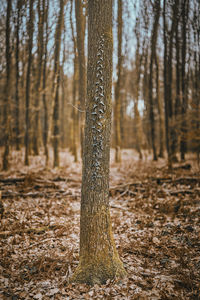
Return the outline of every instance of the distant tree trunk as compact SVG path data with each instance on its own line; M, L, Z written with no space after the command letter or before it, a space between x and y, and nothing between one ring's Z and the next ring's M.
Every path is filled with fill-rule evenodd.
M49 0L47 0L47 2L46 4L46 0L43 0L43 25L45 22L45 41L43 42L44 46L44 54L43 69L43 73L42 92L43 90L42 95L44 110L44 127L43 140L45 153L46 159L46 167L48 164L49 155L48 150L48 130L49 132L48 123L48 110L46 96L46 78L47 58L47 54L48 34L48 16L49 4Z
M10 25L10 21L12 6L12 2L13 1L9 0L7 2L6 23L6 54L5 52L6 60L6 80L5 84L4 103L4 108L3 123L5 127L4 128L4 143L3 164L3 170L7 170L9 167L9 162L10 142L10 97L11 77L11 57L10 40L10 36L11 30Z
M88 0L88 11L89 15L88 22L88 74L86 120L84 146L81 206L80 237L80 256L79 265L70 281L91 284L104 284L109 279L113 279L117 276L121 277L125 275L124 269L117 252L113 238L109 209L109 163L110 143L111 121L111 107L112 69L112 0Z
M168 91L169 93L168 82L169 78L168 77L168 42L167 31L166 12L166 0L164 0L163 5L163 22L164 26L163 30L164 46L164 69L163 73L164 87L164 93L165 113L165 120L166 140L166 145L168 156L168 166L170 170L172 166L172 159L170 143L169 134L169 114L170 116L169 110L169 106Z
M34 115L34 121L33 142L33 150L35 155L39 155L39 123L40 117L39 119L40 105L40 95L41 83L42 73L43 53L43 27L44 29L43 16L44 12L42 11L43 9L43 5L41 8L41 0L38 0L38 5L37 3L38 9L38 35L37 56L37 66L36 75L35 96L35 101L34 105L35 110Z
M180 126L181 100L181 94L180 83L181 75L180 70L181 72L180 53L180 46L179 29L178 16L176 16L177 20L177 23L175 32L176 58L176 87L175 106L174 112L175 122L175 131L173 143L172 148L173 146L173 151L176 153L178 149L178 135L180 131Z
M29 136L30 118L29 120L30 92L30 88L31 82L30 77L31 73L32 61L32 57L33 37L34 25L33 23L34 19L34 15L33 6L34 2L33 0L29 0L29 18L27 32L28 30L28 62L26 80L26 107L25 120L26 118L25 125L25 165L29 165L29 143L30 141Z
M70 21L72 34L74 53L74 65L73 84L73 89L72 94L73 100L72 119L72 153L74 157L74 162L77 162L78 160L78 150L77 152L78 143L77 139L79 131L79 124L77 108L78 106L77 101L77 97L78 77L78 59L77 46L77 42L75 37L73 23L72 16L73 0L71 0L71 1Z
M137 45L136 52L135 62L136 66L136 83L135 81L136 88L133 83L132 81L133 92L134 94L134 86L136 90L136 92L134 104L134 132L136 143L136 149L139 154L139 158L142 159L143 157L141 150L141 133L142 135L141 121L140 114L138 109L139 93L140 87L141 69L143 57L143 54L140 55L139 51L140 51L140 40L139 32L136 27L135 33L136 32Z
M117 76L117 80L115 90L115 107L114 114L115 134L115 162L120 164L121 160L121 133L120 129L121 119L121 96L120 91L121 93L121 88L122 74L121 76L122 70L122 29L123 25L122 14L122 0L118 0L118 16L117 20L118 28L118 58L117 71L118 69Z
M185 160L185 154L187 150L186 136L187 132L187 124L186 120L187 106L187 99L186 78L186 71L185 73L186 65L186 58L187 40L186 36L187 32L187 27L186 29L187 24L189 8L189 0L184 0L181 2L181 6L182 26L182 43L181 64L181 83L182 101L181 108L182 106L181 113L182 117L181 128L181 139L180 144L181 160Z
M164 157L164 118L163 111L160 94L160 87L159 70L159 64L158 57L157 54L155 59L156 71L156 93L157 103L159 118L159 140L160 146L159 153L159 157L162 158Z
M173 42L175 31L177 24L177 18L178 10L179 0L175 0L175 1L172 8L173 12L172 18L172 22L169 39L169 52L167 64L168 66L167 79L168 99L169 119L169 145L171 157L171 161L173 162L177 162L176 151L176 147L175 143L176 139L176 131L174 127L175 123L174 116L174 111L172 95L173 72Z
M61 41L61 37L63 26L64 10L64 6L65 0L60 0L60 11L57 24L55 38L55 56L54 67L55 83L56 81L55 90L55 94L53 110L53 140L54 160L54 167L58 167L59 165L59 138L60 140L59 131L59 95L60 75L60 53Z
M15 136L16 150L19 150L20 148L20 139L19 134L20 136L19 119L19 47L20 39L19 35L21 18L21 9L22 7L21 2L22 4L21 0L18 0L17 3L17 15L16 34L16 48L15 57L16 75L16 80L15 99L16 104L15 114L16 112L15 119Z
M153 160L157 160L157 156L155 140L155 121L154 110L153 91L153 66L156 56L156 52L157 36L159 23L160 11L160 0L156 0L154 6L155 13L155 17L152 31L151 44L151 55L150 62L149 81L149 101L151 129L151 136L153 152Z
M83 142L84 136L83 131L84 115L83 111L85 110L86 87L86 74L85 53L85 47L84 43L85 37L85 22L83 12L83 7L82 0L75 0L75 9L76 19L77 39L78 60L79 64L79 96L80 116L80 124L81 144L81 153L82 155L83 147Z
M64 25L63 43L63 54L61 70L61 86L62 90L61 107L61 124L60 128L61 134L61 145L63 149L65 146L65 102L66 94L65 96L66 81L68 80L65 80L64 67L66 59L66 51L65 38L66 32L65 27Z

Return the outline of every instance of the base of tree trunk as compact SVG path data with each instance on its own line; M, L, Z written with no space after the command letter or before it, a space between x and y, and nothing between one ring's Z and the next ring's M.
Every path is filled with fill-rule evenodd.
M104 262L91 261L87 264L88 263L82 263L80 262L72 277L70 278L70 282L77 283L84 283L89 285L100 284L98 285L105 284L108 279L121 279L125 277L126 273L125 268L124 270L123 264L120 260L116 254L116 257L113 257L110 262L108 259Z

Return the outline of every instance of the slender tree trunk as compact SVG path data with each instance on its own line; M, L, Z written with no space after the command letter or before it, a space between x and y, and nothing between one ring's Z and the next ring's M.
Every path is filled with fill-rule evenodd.
M175 132L174 139L172 147L173 147L173 151L176 153L178 149L178 135L180 131L180 118L181 98L180 79L181 79L180 66L181 66L180 59L180 46L179 31L178 16L176 16L177 20L177 24L175 32L176 50L176 90L175 107L174 111L175 123Z
M45 41L43 42L44 44L44 52L43 71L42 91L42 97L44 109L44 127L43 140L45 153L46 161L46 167L48 164L49 157L48 146L48 130L49 132L48 123L48 109L46 97L46 83L47 55L48 34L48 16L49 4L49 0L43 0L43 25L45 22Z
M6 23L6 49L5 53L6 59L6 77L4 99L4 113L3 118L4 116L3 123L5 127L4 128L4 143L3 164L3 170L7 170L9 167L9 162L10 142L10 96L11 76L11 57L10 40L10 36L11 30L10 25L10 21L12 6L12 2L13 1L9 0L7 2Z
M151 136L153 152L153 160L157 160L156 144L155 137L155 121L154 110L153 91L153 65L156 55L157 34L158 30L160 13L160 0L156 0L154 7L155 13L155 18L153 26L151 41L151 54L150 63L149 82L149 104L150 112L151 132Z
M117 80L115 90L115 107L114 114L115 134L115 162L120 164L121 160L121 133L120 129L121 119L121 94L120 96L121 88L121 83L122 77L121 79L122 67L122 29L123 25L122 14L122 0L118 0L118 16L117 20L118 26L118 62L117 69L118 71L117 76Z
M112 0L89 0L88 5L88 11L89 15L88 24L88 68L87 73L88 77L86 118L83 163L82 191L81 198L80 242L80 256L79 265L70 281L91 284L104 284L108 279L112 279L117 276L121 277L125 275L124 269L117 252L113 238L109 209L109 164L111 121L111 105L112 71Z
M159 70L159 64L158 57L157 54L155 58L156 72L156 93L157 103L159 118L159 138L160 146L159 153L159 157L162 158L164 157L164 118L163 111L160 94L160 87Z
M73 100L72 119L72 153L74 157L74 162L77 162L78 160L78 145L79 127L79 122L77 108L78 108L77 97L78 77L79 77L78 70L78 59L77 46L77 42L75 37L73 24L72 15L73 4L73 0L71 0L71 1L70 22L71 26L72 35L74 51L74 65L73 84L73 90L72 94Z
M35 1L31 0L29 2L29 12L28 31L28 62L26 80L26 107L25 120L26 118L25 125L25 165L29 165L29 145L30 141L29 137L30 117L29 118L30 100L30 92L31 78L30 80L32 61L32 55L33 39L34 23L33 25L34 15L33 6L34 2Z
M163 5L163 22L164 26L163 30L164 44L164 69L163 73L164 85L164 93L165 113L165 120L166 140L166 145L168 156L168 166L170 170L172 166L172 159L170 143L169 138L169 110L168 91L168 51L167 32L166 13L166 0L164 0Z
M80 131L81 137L80 135L81 143L81 157L83 153L83 139L84 141L83 126L85 117L84 116L85 107L86 89L86 74L85 53L85 47L84 43L85 37L85 22L83 12L83 7L82 0L75 0L75 9L76 19L77 39L78 60L79 64L79 97L80 117Z
M57 25L55 39L55 52L54 73L56 82L55 89L55 94L53 110L53 142L54 162L54 167L58 167L59 165L59 142L60 138L59 133L60 135L59 126L59 96L60 76L60 62L59 64L60 58L61 37L63 27L64 9L65 0L60 0L60 12Z
M39 135L40 129L39 123L40 117L40 113L39 115L40 109L40 95L41 83L42 73L43 53L43 27L44 29L43 16L44 12L42 11L43 9L43 4L41 7L41 0L38 0L38 28L38 36L37 57L37 66L36 75L35 96L35 101L34 105L35 110L34 115L34 122L33 143L33 150L35 155L39 155L39 141L40 133Z
M16 83L15 96L16 108L15 113L16 111L15 120L15 136L16 150L20 150L20 139L19 134L20 136L19 119L19 43L20 43L19 39L19 35L21 18L21 1L19 0L17 2L17 15L16 34L16 48L15 57L16 75Z
M181 139L180 144L181 160L185 160L185 155L187 148L186 138L187 130L186 114L187 112L187 99L186 78L186 70L185 72L186 66L186 58L187 40L186 36L187 30L186 26L187 26L188 15L189 5L189 1L187 0L182 0L181 4L182 8L181 14L182 16L182 47L181 60L182 58L181 65L181 85L182 99L182 103L181 107L182 107L181 113L182 117L181 128Z

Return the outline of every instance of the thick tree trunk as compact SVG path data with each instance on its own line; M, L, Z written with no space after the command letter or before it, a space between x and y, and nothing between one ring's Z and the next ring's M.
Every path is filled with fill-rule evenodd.
M34 26L33 22L34 18L34 14L33 7L34 2L35 1L31 0L29 2L29 13L28 32L28 63L26 79L26 107L25 120L26 118L25 125L25 165L29 165L29 144L30 140L29 136L30 118L29 120L30 96L30 91L31 81L30 74L31 76L32 57L33 37Z
M122 14L122 0L118 0L118 16L117 20L118 26L118 62L117 69L118 71L117 76L117 80L115 90L115 107L114 114L115 134L115 162L120 164L121 160L121 132L120 128L121 120L121 98L120 91L121 93L122 69L122 29L123 25Z
M5 52L6 58L6 77L4 99L4 112L3 119L4 117L3 123L5 127L4 128L4 147L5 145L3 156L3 170L7 170L9 167L9 162L10 142L10 95L11 75L11 59L10 38L10 34L11 30L10 25L10 21L12 6L12 2L13 1L9 0L7 2L6 24L6 54Z
M112 0L89 0L88 5L89 18L88 21L88 68L87 73L88 77L86 119L84 145L82 186L81 207L80 234L80 261L71 281L90 284L99 284L106 283L107 279L112 279L118 276L123 277L125 273L122 263L119 258L113 238L109 209L109 169L110 147L111 117L111 98L112 76Z

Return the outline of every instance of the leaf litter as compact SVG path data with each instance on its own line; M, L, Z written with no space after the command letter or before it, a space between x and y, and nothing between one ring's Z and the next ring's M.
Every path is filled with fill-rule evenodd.
M156 163L148 159L139 162L133 150L123 150L123 162L120 166L114 163L112 151L111 155L110 188L110 203L114 235L118 251L127 271L127 277L123 280L108 280L106 284L101 286L96 285L92 287L82 284L69 284L69 279L78 264L79 230L79 217L81 186L81 163L72 163L72 158L69 153L63 153L63 157L68 156L69 160L63 159L62 167L55 169L47 169L40 167L38 161L43 161L38 159L35 166L33 157L31 167L22 167L20 163L8 172L0 172L0 186L3 208L1 216L0 243L0 299L156 299L200 299L200 175L199 170L192 159L184 165L178 164L169 172L163 159ZM183 167L188 165L192 167Z

